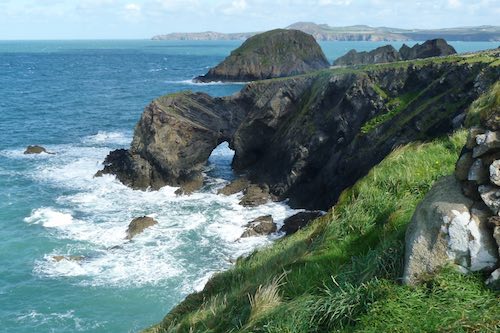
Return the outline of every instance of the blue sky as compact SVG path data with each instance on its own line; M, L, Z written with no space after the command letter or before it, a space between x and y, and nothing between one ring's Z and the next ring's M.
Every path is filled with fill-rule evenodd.
M216 31L227 32L261 31L285 26L298 21L309 21L337 26L361 24L407 28L430 28L481 25L500 25L500 0L421 0L409 1L387 0L278 0L274 1L258 0L38 0L0 0L0 39L21 39L148 38L156 34L172 32Z

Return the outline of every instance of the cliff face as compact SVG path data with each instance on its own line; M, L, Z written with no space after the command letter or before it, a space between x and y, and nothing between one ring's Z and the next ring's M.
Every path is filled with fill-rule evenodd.
M289 198L292 206L327 209L336 201L341 191L350 186L380 161L394 148L410 141L430 139L449 132L471 102L485 89L498 79L500 72L498 61L499 51L490 51L481 54L443 58L439 61L428 60L372 66L354 70L328 70L307 75L250 83L239 93L231 97L213 98L205 94L185 93L162 97L147 107L135 131L134 140L130 150L121 152L124 158L112 160L109 156L104 172L114 173L125 183L137 187L136 182L156 188L163 185L200 185L202 167L217 144L227 140L235 151L233 166L236 171L246 173L252 182L268 184L272 193L280 198Z
M334 61L334 65L343 66L355 65L360 64L371 64L393 62L401 60L401 56L396 49L390 45L386 45L375 49L371 51L367 52L358 52L354 49L345 54L344 56L340 57Z
M496 26L460 27L432 30L423 30L417 29L407 30L398 28L382 27L372 27L364 25L360 25L340 27L333 27L326 24L318 24L310 22L297 22L285 28L288 29L299 30L311 35L317 40L328 41L405 41L410 40L419 41L437 38L443 38L450 41L500 41L500 28ZM205 32L183 33L173 33L153 36L152 40L244 40L259 33L258 32L236 33L223 33L209 31Z
M221 63L212 69L205 75L195 79L202 82L219 81L249 81L288 76L300 74L328 67L329 64L322 50L312 36L297 30L290 30L279 29L270 31L251 37L235 50Z
M417 44L410 48L405 44L400 48L399 52L390 45L380 47L368 52L358 52L355 50L351 50L343 56L335 60L333 64L340 66L385 63L403 60L408 60L421 59L439 56L446 56L456 54L456 50L443 39L434 39L426 41L422 44Z

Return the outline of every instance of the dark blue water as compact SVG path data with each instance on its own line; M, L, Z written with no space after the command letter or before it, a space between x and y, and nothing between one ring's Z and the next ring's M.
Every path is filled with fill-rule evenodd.
M206 186L202 192L189 197L175 197L173 187L156 192L131 191L109 176L93 179L94 175L109 150L130 145L134 126L144 107L157 96L181 90L197 90L218 96L236 93L243 86L238 84L216 84L194 85L190 80L222 60L240 42L83 41L62 41L0 42L0 240L0 332L133 332L157 322L188 293L200 288L213 272L229 267L231 259L272 241L273 237L238 240L245 223L258 216L270 213L279 221L294 212L282 204L269 204L252 210L238 205L238 196L220 197L214 192L232 177L229 165L233 153L224 145L213 153L207 168ZM364 42L326 42L321 44L330 61L351 49L368 50L384 44ZM147 214L155 217L159 223L130 242L124 240L126 227L132 218ZM29 156L23 154L25 146L39 143L57 154ZM494 43L460 43L453 44L459 52L497 47ZM81 261L55 260L57 255L85 257Z

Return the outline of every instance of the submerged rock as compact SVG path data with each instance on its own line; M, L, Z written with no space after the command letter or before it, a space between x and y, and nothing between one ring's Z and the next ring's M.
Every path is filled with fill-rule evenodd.
M138 234L142 233L145 229L158 223L157 221L152 218L147 216L142 216L144 217L139 217L132 220L128 227L127 231L126 232L127 234L126 239L131 239L137 235Z
M52 257L52 258L55 262L59 262L63 260L72 261L78 262L84 260L85 258L84 256L74 255L66 256L61 255L57 255Z
M245 206L253 207L267 203L271 198L269 191L269 186L262 184L258 185L254 184L250 184L244 191L244 195L238 204Z
M305 212L301 212L294 215L285 219L283 225L279 231L285 232L286 236L294 233L308 225L310 222L323 215L322 211L307 211Z
M277 227L271 215L267 215L265 216L261 216L247 224L247 228L241 236L241 238L256 236L268 235L277 231Z
M206 75L197 77L195 80L203 82L218 81L250 81L295 75L329 67L329 63L319 45L312 36L298 30L277 29L250 37L240 47L235 50L221 63L215 67L210 69Z
M250 184L250 182L245 178L239 178L235 180L234 180L225 186L221 189L217 190L217 194L227 195L226 196L238 193L243 191L247 189Z

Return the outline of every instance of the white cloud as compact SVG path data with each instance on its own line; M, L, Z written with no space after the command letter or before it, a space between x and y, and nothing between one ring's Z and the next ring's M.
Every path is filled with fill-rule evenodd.
M461 7L462 5L461 1L459 0L448 0L448 6L451 8L456 9Z
M230 7L225 8L222 10L224 14L229 15L243 12L248 6L246 0L233 0L229 6Z
M319 0L318 3L318 5L322 6L335 5L340 5L347 6L351 4L352 0Z
M137 4L133 3L129 3L124 6L125 10L131 12L136 12L136 13L141 11L141 6Z

